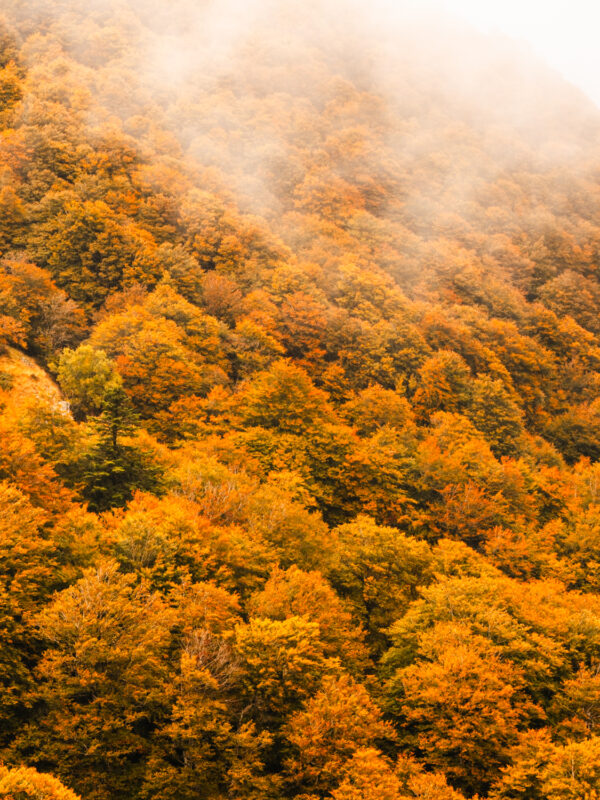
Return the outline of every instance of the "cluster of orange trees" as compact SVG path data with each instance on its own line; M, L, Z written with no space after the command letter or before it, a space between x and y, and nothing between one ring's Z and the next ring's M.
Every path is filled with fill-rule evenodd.
M295 9L280 1L241 19L225 56L211 47L215 10L197 3L5 0L0 40L0 795L11 800L464 800L588 800L600 795L600 286L600 113L525 61L511 70L487 70L484 100L469 82L430 68L405 30L392 31L397 50L324 0ZM510 106L512 94L534 92L543 79L553 88L553 102ZM483 60L476 37L456 46ZM454 63L432 29L428 46Z

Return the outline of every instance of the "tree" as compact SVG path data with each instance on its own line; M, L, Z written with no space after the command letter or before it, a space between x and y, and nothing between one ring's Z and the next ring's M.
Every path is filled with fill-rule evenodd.
M305 572L292 565L285 572L278 568L274 570L262 590L250 598L249 607L254 616L278 620L282 620L297 616L318 623L320 636L326 655L336 657L352 672L358 674L365 664L366 654L363 638L365 633L356 624L347 608L319 572Z
M13 254L0 261L0 314L4 314L4 328L11 319L16 327L10 338L15 345L25 348L49 361L60 348L80 341L86 331L86 322L84 313L62 290L58 289L48 272L25 260L18 254Z
M2 221L0 224L0 255L4 255L8 251L15 241L26 220L26 212L25 207L21 199L11 186L4 186L0 191L0 213ZM2 72L0 72L0 108L2 104Z
M563 683L560 690L554 697L550 710L549 716L553 723L561 731L562 737L583 738L597 734L600 729L600 673L595 663L592 668L583 666L571 677Z
M451 351L440 351L426 360L419 372L417 389L413 398L413 402L418 418L425 421L429 419L430 415L438 411L455 412L463 411L469 405L472 380L470 370L462 358L457 354Z
M122 287L126 279L127 273L132 271L136 255L141 250L141 242L136 239L135 232L104 200L94 199L81 200L72 194L64 199L58 208L48 215L48 219L37 225L30 239L30 245L37 262L48 269L59 286L68 288L72 298L88 307L98 308L111 292ZM151 274L142 276L151 281L157 277Z
M416 531L431 538L442 536L460 539L474 547L480 546L487 533L499 525L509 528L535 518L535 507L526 489L527 471L525 465L519 462L499 462L483 437L463 415L441 412L434 415L428 435L419 443L416 455L417 476L412 480L423 511L417 515L413 524Z
M472 386L472 394L466 415L473 423L476 428L483 433L493 452L498 456L513 456L518 455L521 448L521 440L524 433L523 415L513 396L512 398L500 380L494 380L486 376L476 378Z
M251 618L247 624L241 624L236 627L233 648L238 659L240 672L237 684L240 699L246 706L246 713L259 725L267 730L277 730L288 715L296 710L314 693L324 674L337 672L340 668L338 662L325 656L323 644L320 639L318 624L294 615L282 621L257 618Z
M268 370L258 374L242 391L239 404L239 412L241 420L246 426L259 426L293 434L304 435L312 427L331 418L334 414L325 392L316 388L307 374L291 362L278 360Z
M204 516L200 505L175 493L159 497L137 491L125 510L117 509L106 520L111 551L124 570L147 580L152 587L165 593L189 582L195 583L213 579L222 587L244 593L263 584L274 557L258 537L251 538L242 529L218 526Z
M201 303L209 314L230 324L234 323L241 315L243 309L242 298L242 293L237 283L228 276L214 272L207 272L202 276L201 291Z
M583 275L568 269L546 283L539 289L539 296L544 305L556 312L561 317L569 315L585 328L596 333L600 333L597 317L593 310L600 302L600 288L595 280L591 280Z
M406 796L403 791L401 782L395 774L391 765L377 750L371 747L363 747L358 749L344 766L341 783L331 794L332 800L403 800Z
M163 800L191 800L195 798L217 798L232 794L236 796L270 796L269 790L276 782L276 778L264 775L263 759L271 743L271 737L265 732L258 732L252 724L245 722L235 725L236 697L231 691L237 668L226 645L213 638L204 630L197 630L184 642L178 674L173 684L166 689L172 709L168 721L153 734L153 750L148 762L143 794Z
M344 674L338 677L326 677L318 693L306 703L304 710L293 714L287 725L286 735L293 748L293 753L284 763L286 782L294 787L295 791L313 792L321 795L334 788L339 781L346 761L361 748L372 746L379 741L394 741L394 729L383 720L382 714L363 687Z
M116 383L108 386L102 404L102 413L94 422L96 441L87 455L81 491L91 510L103 511L111 507L124 505L133 495L135 489L150 491L160 489L160 474L158 468L147 461L142 452L132 445L124 442L122 438L134 433L136 418L131 408L128 398L120 384Z
M445 774L428 771L424 768L422 764L411 757L401 754L398 759L395 770L396 774L401 780L407 798L420 798L424 800L464 800L464 795L448 784ZM472 800L479 800L476 794Z
M266 481L252 492L241 515L244 525L252 535L266 541L276 550L282 567L296 565L303 569L311 569L320 568L326 570L332 559L332 546L328 529L318 512L310 509L314 502L305 488L305 482L297 473L281 470L271 473Z
M35 630L29 623L29 619L59 585L56 549L47 531L48 515L39 508L35 508L18 489L4 482L0 483L0 633L3 643L0 653L0 715L2 719L2 741L5 746L19 723L24 710L31 707L33 700L34 681L32 670L39 655L39 639Z
M99 323L90 339L91 345L106 352L113 360L134 406L148 424L160 431L165 427L163 417L169 418L171 406L184 398L206 395L213 385L227 385L229 379L226 371L229 367L225 350L224 326L213 318L206 315L175 292L168 283L162 282L152 294L138 298L124 309L107 316Z
M387 426L412 433L415 429L414 416L410 403L400 392L382 388L376 385L371 385L359 393L343 406L343 414L351 423L357 427L361 435L372 434L383 427Z
M600 788L600 737L594 736L579 742L570 742L564 745L553 744L547 730L527 732L513 752L513 762L506 770L489 795L494 800L521 800L590 800L598 795Z
M376 654L381 653L387 641L385 631L406 609L408 605L416 596L416 588L430 579L431 553L427 544L407 536L395 529L379 526L371 518L360 516L353 522L345 524L336 529L337 541L336 562L330 573L331 582L353 611L356 619L362 623L367 631L369 643Z
M600 405L597 400L591 403L584 403L573 406L550 421L544 431L545 437L556 446L568 463L572 464L582 457L596 460L600 459Z
M18 429L17 420L7 413L0 415L0 480L7 481L13 484L28 497L33 505L54 513L63 512L69 507L73 499L72 493L61 484L52 465L40 456L33 441Z
M5 800L13 800L17 797L21 800L80 800L78 795L66 787L56 778L51 775L39 772L33 768L22 766L11 769L0 765L0 799Z
M419 659L422 637L439 625L458 625L475 635L473 655L479 652L476 646L482 636L494 648L500 648L496 655L512 663L524 678L529 702L524 704L532 721L540 718L539 705L548 705L548 700L559 688L567 673L567 651L574 659L587 660L596 640L595 622L587 632L586 642L577 635L571 640L560 622L563 615L574 623L584 599L575 593L565 593L561 583L546 581L522 583L493 572L484 574L449 576L421 589L421 597L413 603L405 615L396 621L389 632L393 644L384 657L384 674L388 677Z
M272 362L283 354L283 348L276 339L257 323L248 317L239 320L236 325L233 337L233 347L234 371L239 378L246 378L258 371L268 369Z
M428 765L449 775L457 785L470 793L479 790L485 791L509 760L510 747L516 742L518 731L526 716L521 693L524 684L522 672L512 664L503 662L501 651L457 624L439 624L422 636L420 644L421 659L395 673L386 686L389 703L388 709L398 724L400 739L424 758Z
M149 751L149 733L165 714L165 689L170 683L168 656L172 615L161 599L136 582L135 577L119 574L116 563L109 563L90 570L73 586L60 593L36 618L36 624L47 648L37 670L40 698L43 702L40 716L21 732L16 745L17 749L34 747L35 761L51 765L56 773L68 779L84 797L102 800L121 794L137 795L143 778L145 758Z
M87 415L97 415L101 413L107 389L110 384L118 385L120 381L110 360L102 350L98 350L89 345L85 344L74 350L67 348L60 354L57 379L63 391L69 399L73 413L77 418L83 418Z

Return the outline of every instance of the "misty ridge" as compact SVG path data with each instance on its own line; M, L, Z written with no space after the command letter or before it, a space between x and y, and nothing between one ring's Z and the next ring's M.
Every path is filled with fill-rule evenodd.
M568 162L577 169L595 156L599 139L600 117L592 102L520 46L504 38L479 34L449 16L408 3L314 0L300 4L278 0L202 2L72 2L57 4L12 2L15 16L23 21L23 31L36 31L26 48L35 72L35 59L48 48L55 49L58 70L61 50L74 56L79 67L72 86L80 82L89 91L87 124L94 127L94 113L113 114L135 142L142 143L145 134L135 123L149 111L176 139L183 152L203 166L214 166L224 173L243 207L261 214L280 213L282 198L273 175L295 163L298 143L312 150L316 159L337 160L340 176L359 167L370 173L385 161L388 173L401 170L426 152L444 154L447 163L438 165L447 188L466 200L473 180L472 147L477 148L483 179L495 179L501 169L549 169ZM345 164L324 144L329 131L318 119L337 103L342 107L344 94L353 94L355 137L365 139L362 166ZM267 109L278 115L278 126L272 125Z

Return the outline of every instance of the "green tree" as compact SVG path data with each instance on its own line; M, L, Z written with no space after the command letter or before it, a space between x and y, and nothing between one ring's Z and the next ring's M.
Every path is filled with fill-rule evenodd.
M108 386L103 401L101 415L94 420L95 442L85 459L85 467L81 492L91 510L102 511L112 507L125 505L136 489L147 491L158 491L160 487L160 471L156 466L150 463L141 451L123 439L135 431L136 418L124 389L117 383Z

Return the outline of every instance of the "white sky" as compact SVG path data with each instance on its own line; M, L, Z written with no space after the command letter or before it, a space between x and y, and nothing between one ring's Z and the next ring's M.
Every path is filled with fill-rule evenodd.
M517 39L526 40L545 62L559 71L566 79L580 87L600 106L600 0L435 0L454 16L460 16L475 26L487 32L499 31Z

